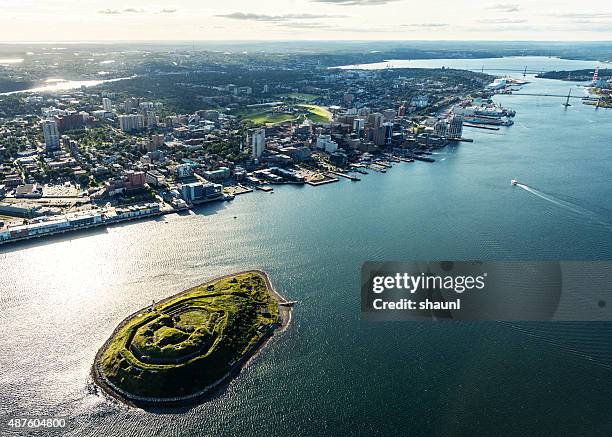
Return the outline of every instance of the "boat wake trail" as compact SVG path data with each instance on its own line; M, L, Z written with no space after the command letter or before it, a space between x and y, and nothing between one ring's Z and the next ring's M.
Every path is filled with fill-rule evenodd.
M532 194L557 206L581 216L585 217L603 226L612 227L612 221L598 213L571 202L559 198L550 194L545 193L537 189L521 183L517 183L516 186Z

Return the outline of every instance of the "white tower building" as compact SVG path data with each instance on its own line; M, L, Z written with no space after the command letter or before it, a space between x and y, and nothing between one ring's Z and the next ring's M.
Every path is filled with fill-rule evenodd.
M105 97L105 98L102 99L102 102L103 110L107 112L112 112L112 103L110 99Z
M45 120L41 122L42 126L44 138L46 149L54 149L59 148L60 141L60 137L58 128L56 120Z
M252 141L252 154L253 158L259 158L262 154L265 149L265 140L266 142L265 133L265 129L261 129L253 134Z

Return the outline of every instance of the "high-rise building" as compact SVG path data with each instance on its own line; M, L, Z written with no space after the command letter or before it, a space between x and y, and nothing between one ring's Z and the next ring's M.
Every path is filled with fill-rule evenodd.
M59 148L60 138L57 121L53 120L44 120L41 124L42 126L45 144L46 148L51 150Z
M146 121L147 127L152 128L157 126L158 124L158 118L155 113L154 111L151 111L147 113L146 117Z
M462 134L463 122L463 117L458 115L452 115L449 120L448 129L447 133L449 138L461 138Z
M383 116L381 113L375 112L377 113L373 113L369 114L368 119L368 123L375 129L377 129L382 126L383 120Z
M165 138L163 134L155 134L150 137L147 142L146 146L146 150L149 151L153 151L157 150L163 146Z
M393 131L393 123L385 122L379 128L374 131L374 142L377 146L390 145L391 143Z
M112 111L112 103L110 99L105 97L102 100L103 111L110 112Z
M144 129L144 116L140 114L132 114L130 115L121 115L118 117L119 119L120 128L125 132L130 132Z
M440 137L446 137L447 135L448 129L448 125L446 121L444 120L438 120L434 125L434 135Z
M353 120L353 132L359 135L361 134L364 129L365 125L365 119L357 118Z
M252 141L252 154L253 158L259 158L262 154L265 149L265 144L266 140L265 135L265 129L260 129L253 134Z
M82 114L78 112L74 111L67 111L63 114L54 116L53 119L56 121L59 132L64 132L83 128L84 123L84 119Z
M316 143L316 148L326 151L328 153L332 153L338 150L338 144L334 141L332 139L331 135L318 135Z
M383 111L383 116L385 121L393 121L396 115L396 113L395 109L387 109Z

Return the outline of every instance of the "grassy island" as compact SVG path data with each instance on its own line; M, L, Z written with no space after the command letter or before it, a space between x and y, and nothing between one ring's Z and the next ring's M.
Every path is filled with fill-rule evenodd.
M266 274L260 271L248 271L223 277L196 287L154 304L125 319L117 328L98 353L92 370L95 381L106 391L123 400L135 402L178 402L198 397L206 393L238 371L274 331L288 322L290 305L274 292Z

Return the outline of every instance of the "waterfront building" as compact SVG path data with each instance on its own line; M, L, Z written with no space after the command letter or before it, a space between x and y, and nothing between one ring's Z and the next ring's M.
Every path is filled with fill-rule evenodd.
M330 158L330 162L335 165L340 166L346 166L348 163L348 158L346 154L338 151L331 153Z
M260 158L266 146L266 142L265 129L260 129L253 134L252 141L252 156L256 159Z
M446 137L448 132L448 125L446 121L444 120L438 120L434 125L434 130L433 132L435 136L442 137Z
M221 197L223 193L223 186L219 184L196 182L193 183L181 185L180 192L182 199L188 202L194 202L210 200Z
M284 154L288 155L295 161L299 162L309 160L311 156L311 151L309 147L303 146L296 146L298 147L288 146L290 147L281 148L280 151Z
M287 181L298 183L304 183L304 178L295 172L290 170L285 169L276 167L271 167L270 170L271 173L280 177Z
M463 117L459 115L452 115L449 120L447 136L450 138L461 138L462 136L463 121Z
M0 214L12 217L16 217L29 218L33 217L38 209L40 209L40 205L35 205L28 203L0 203Z
M45 144L45 145L48 150L53 150L59 148L60 140L58 125L55 120L44 120L41 124L42 126Z
M202 176L208 180L211 181L219 181L227 179L230 177L230 169L227 167L219 167L219 168L215 170L207 171L202 172Z

